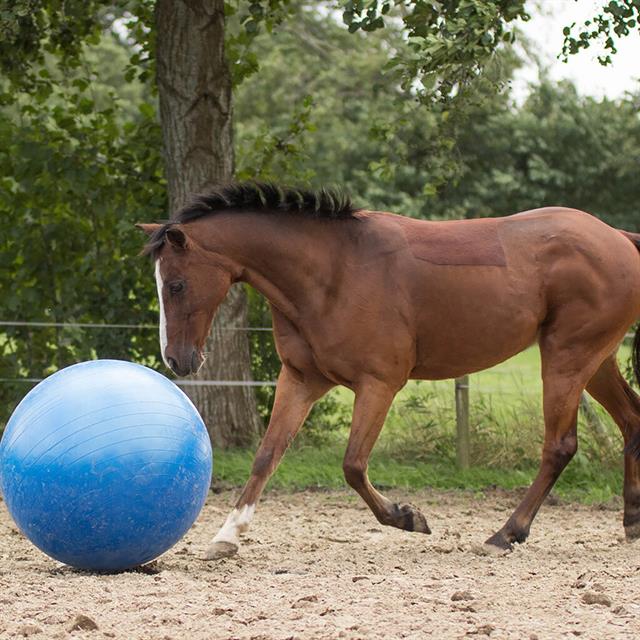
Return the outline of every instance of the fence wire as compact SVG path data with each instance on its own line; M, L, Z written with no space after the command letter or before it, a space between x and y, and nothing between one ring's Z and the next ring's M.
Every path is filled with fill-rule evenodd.
M54 328L72 328L105 329L158 330L160 325L154 324L95 323L32 321L0 320L0 326L11 327ZM201 387L205 386L218 387L251 387L276 386L276 381L230 380L219 380L175 379L171 381L180 386ZM265 332L272 332L272 327L223 327L222 331ZM41 382L45 378L0 378L0 383L16 383L35 384Z
M0 326L34 327L37 328L89 328L112 329L159 329L159 325L155 324L120 324L98 323L80 323L44 322L22 321L0 321ZM259 331L257 332L273 331L271 327L222 327L222 331Z

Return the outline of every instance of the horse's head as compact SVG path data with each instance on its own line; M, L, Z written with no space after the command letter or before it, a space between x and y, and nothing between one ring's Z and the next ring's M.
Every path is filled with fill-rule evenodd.
M183 225L175 224L142 224L137 226L150 236L144 252L155 257L155 271L160 311L160 341L162 357L166 365L181 377L197 372L204 360L203 348L211 327L215 312L225 297L233 281L231 271L215 259L215 255L204 251L198 243L189 237Z

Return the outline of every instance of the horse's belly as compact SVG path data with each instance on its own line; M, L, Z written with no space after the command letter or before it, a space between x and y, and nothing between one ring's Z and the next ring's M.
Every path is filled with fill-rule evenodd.
M463 345L453 343L441 342L447 355L433 351L420 350L417 355L417 361L409 377L413 379L436 380L454 378L470 373L487 369L504 361L522 351L532 344L537 339L537 327L533 330L522 334L521 339L504 341L498 345L490 345L485 341L485 348L479 349L477 341Z
M416 331L416 363L411 373L411 378L434 379L451 378L488 368L505 360L526 348L535 341L546 312L543 293L533 272L528 278L518 278L506 267L436 267L441 272L432 276L418 295Z

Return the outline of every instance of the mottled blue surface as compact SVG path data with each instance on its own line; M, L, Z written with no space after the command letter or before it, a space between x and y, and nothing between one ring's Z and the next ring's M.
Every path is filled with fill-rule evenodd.
M174 545L192 525L203 506L210 484L212 465L212 452L207 431L196 409L184 393L164 376L140 365L115 360L97 360L71 366L56 373L39 384L22 400L9 421L0 444L0 489L9 511L20 529L36 546L55 559L79 568L106 571L122 570L150 561Z

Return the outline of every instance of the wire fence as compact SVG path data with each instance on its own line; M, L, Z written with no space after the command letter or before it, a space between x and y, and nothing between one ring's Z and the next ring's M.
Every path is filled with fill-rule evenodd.
M158 330L160 325L154 324L123 324L95 323L44 322L30 321L0 321L0 326L32 327L41 328L88 328L111 329L151 329ZM223 327L222 331L246 331L271 332L273 328L267 327Z
M86 329L118 329L141 330L159 330L159 324L96 323L62 322L5 320L0 320L0 327L63 328L75 329L79 328ZM253 387L276 386L276 381L229 380L174 379L173 382L179 386L185 386L200 387L204 386L217 387ZM222 331L263 332L272 332L272 327L237 326L239 327L223 327ZM44 378L0 378L0 383L16 383L34 384L41 382ZM633 337L631 333L626 335L625 340ZM485 392L494 390L484 388Z
M469 468L470 450L470 428L469 401L470 383L469 376L463 376L454 380L454 386L456 417L456 454L458 466L464 469ZM130 329L135 330L158 329L160 325L148 324L117 324L67 323L27 321L12 321L2 320L0 326L44 328L78 328L101 329ZM236 387L249 387L276 386L276 381L230 380L222 380L174 379L174 383L179 386ZM602 427L584 392L581 403L581 410L585 413L588 423L597 431L602 431ZM266 332L273 331L270 327L224 327L223 331ZM34 384L40 382L42 378L0 378L0 383L25 383ZM627 334L624 339L632 338L634 334Z
M0 320L0 327L50 328L87 329L119 329L142 330L158 330L160 325L154 324L97 323L63 322L6 320ZM187 379L173 379L174 383L179 386L204 387L252 387L275 386L277 381L231 380L209 380ZM40 382L45 378L19 377L17 378L0 378L0 383L16 383L35 384ZM241 327L223 327L222 331L263 332L272 332L272 327Z

